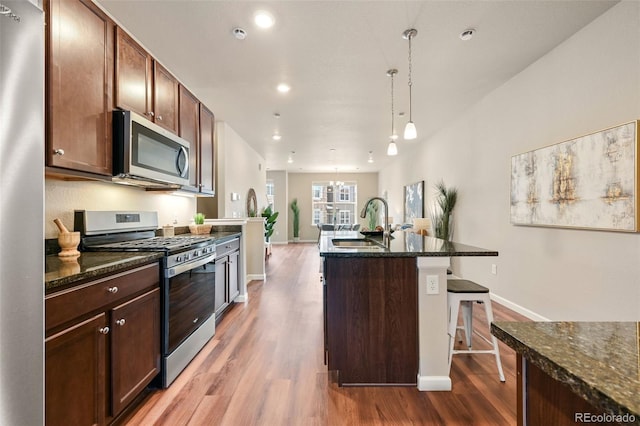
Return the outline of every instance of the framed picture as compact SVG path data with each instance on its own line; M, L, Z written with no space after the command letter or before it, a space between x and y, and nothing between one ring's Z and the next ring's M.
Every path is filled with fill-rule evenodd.
M412 218L420 218L424 217L424 181L420 181L404 187L405 200L404 205L404 223L412 223Z
M511 160L511 182L510 211L511 223L515 225L545 226L630 232L638 232L638 176L637 165L639 120L631 122L536 150L513 156Z

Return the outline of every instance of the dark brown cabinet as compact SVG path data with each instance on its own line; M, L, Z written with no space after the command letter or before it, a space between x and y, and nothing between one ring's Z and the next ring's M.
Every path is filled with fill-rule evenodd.
M178 134L178 81L168 70L161 65L132 38L125 31L118 27L116 33L116 53L115 70L116 92L116 106L123 109L134 111L170 131Z
M117 107L126 110L130 110L146 117L153 121L153 58L119 26L116 30L116 54L115 67L116 97L115 102Z
M49 0L44 3L46 14L46 127L47 152L45 157L47 166L102 175L112 175L112 147L111 112L113 108L114 40L114 23L89 0Z
M236 238L229 241L221 243L216 246L215 275L215 306L216 320L220 319L226 310L239 294L239 264L240 246L239 239Z
M160 372L160 312L159 265L154 263L53 293L45 296L45 406L46 424L102 425L108 423L124 409L152 380Z
M45 342L45 395L46 399L45 410L46 425L99 425L105 423L106 357L105 349L108 330L106 314L100 313L47 338Z
M198 160L199 192L206 194L215 195L215 121L214 114L204 105L200 103L200 146Z
M197 171L197 161L199 154L199 150L200 132L199 128L200 124L200 101L184 87L180 84L179 91L179 136L190 142L191 147L189 167L191 171L190 176L190 189L197 191L199 177Z

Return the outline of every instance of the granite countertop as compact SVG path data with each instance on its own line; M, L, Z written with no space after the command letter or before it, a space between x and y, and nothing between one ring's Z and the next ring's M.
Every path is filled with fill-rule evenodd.
M67 258L62 258L56 255L45 256L45 274L44 278L45 292L48 293L68 287L74 283L101 276L115 273L136 266L152 262L162 258L163 254L156 252L82 252L79 257Z
M635 424L640 424L640 322L495 322L490 329L493 334L550 376L559 381L566 384L578 395L594 406L601 409L606 413L620 415L629 414L635 416Z
M382 237L368 237L384 245L369 247L335 247L332 241L335 238L343 239L360 238L366 238L357 231L323 231L319 243L320 255L326 257L420 257L424 256L433 257L476 256L497 256L499 252L448 241L411 232L401 231L394 232L387 245Z
M62 258L55 255L45 256L45 274L44 278L45 292L49 293L68 287L85 280L119 272L136 266L159 260L163 257L163 252L103 252L82 252L78 258ZM242 232L232 231L214 231L210 235L217 242L224 242L240 236ZM191 234L180 234L179 236L188 236Z

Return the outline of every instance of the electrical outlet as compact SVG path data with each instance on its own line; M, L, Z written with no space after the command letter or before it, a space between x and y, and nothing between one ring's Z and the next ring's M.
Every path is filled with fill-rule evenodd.
M497 275L497 266L496 264L492 264L491 267L491 272L493 275Z
M439 294L439 279L438 275L427 275L426 279L427 285L427 294Z

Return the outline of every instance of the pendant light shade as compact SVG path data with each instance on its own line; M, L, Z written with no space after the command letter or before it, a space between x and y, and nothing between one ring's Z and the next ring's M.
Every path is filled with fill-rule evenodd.
M407 140L417 139L417 130L415 125L412 119L412 54L411 43L412 39L417 35L417 29L408 29L403 32L403 38L408 40L409 44L409 53L408 58L409 70L408 75L409 97L409 122L406 124L404 132L404 139Z
M394 156L398 154L398 151L396 143L392 140L389 143L387 150L387 155L390 156Z
M395 141L397 139L397 135L395 130L394 117L394 76L398 73L397 69L389 69L387 72L387 76L391 77L391 130L390 141L387 150L387 156L394 156L398 154L398 150Z

